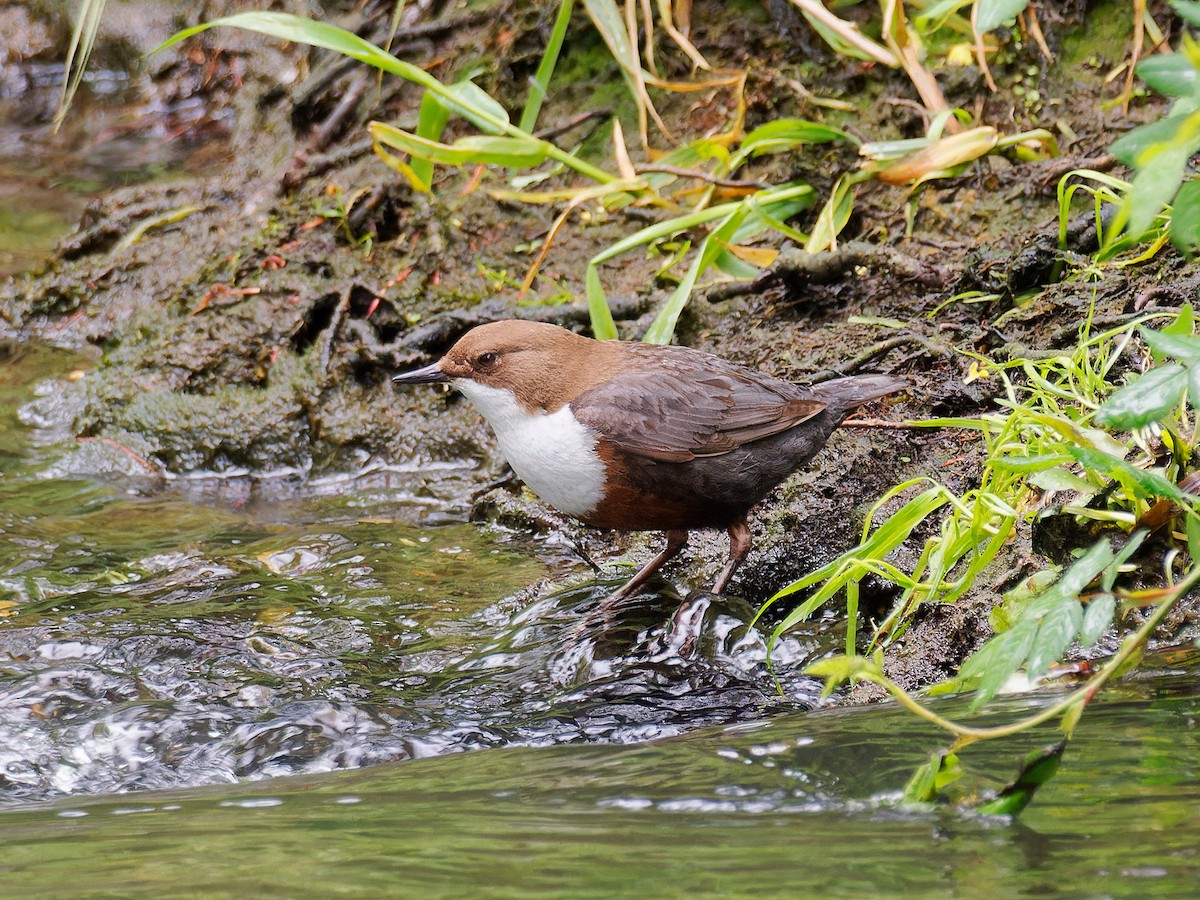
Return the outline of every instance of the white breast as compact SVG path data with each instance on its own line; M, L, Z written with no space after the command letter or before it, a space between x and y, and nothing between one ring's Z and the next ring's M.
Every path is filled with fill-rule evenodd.
M596 434L578 421L567 405L553 413L538 412L530 413L521 407L512 391L483 385L468 379L455 379L452 383L476 406L494 430L501 450L515 472L544 502L569 515L585 516L594 511L603 497L606 472L604 464L595 452Z

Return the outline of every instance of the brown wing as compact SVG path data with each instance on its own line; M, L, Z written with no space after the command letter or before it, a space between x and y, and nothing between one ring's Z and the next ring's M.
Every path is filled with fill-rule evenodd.
M653 361L653 367L632 366L570 404L577 419L626 452L658 460L678 462L727 453L743 445L782 432L822 412L827 405L786 382L770 378L712 356L683 348L646 348L646 362Z

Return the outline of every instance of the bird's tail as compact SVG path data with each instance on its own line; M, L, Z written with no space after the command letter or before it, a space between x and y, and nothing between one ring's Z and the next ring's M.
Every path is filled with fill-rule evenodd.
M910 385L906 380L886 375L861 375L835 379L812 386L811 391L818 399L827 404L830 408L839 410L843 416L866 402L907 389Z

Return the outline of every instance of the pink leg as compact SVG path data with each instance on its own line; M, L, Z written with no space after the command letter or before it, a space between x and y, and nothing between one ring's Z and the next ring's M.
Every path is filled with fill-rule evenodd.
M721 595L732 576L748 554L751 547L751 532L747 522L744 518L729 526L728 531L730 538L730 554L728 562L717 578L712 589L712 593Z

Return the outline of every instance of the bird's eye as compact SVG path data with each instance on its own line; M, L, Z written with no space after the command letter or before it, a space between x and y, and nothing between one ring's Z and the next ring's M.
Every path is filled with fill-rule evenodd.
M481 368L486 368L490 367L496 363L498 359L498 353L489 351L479 355L476 360L476 365Z

